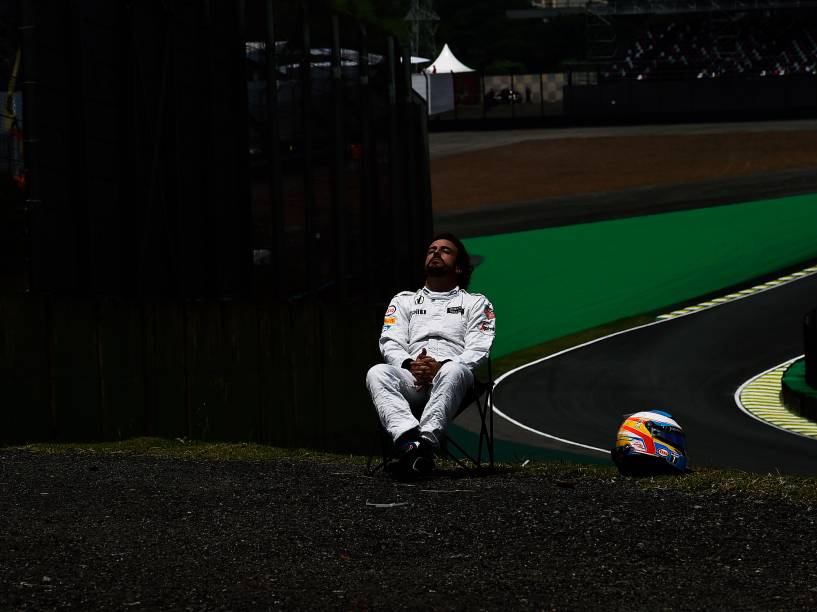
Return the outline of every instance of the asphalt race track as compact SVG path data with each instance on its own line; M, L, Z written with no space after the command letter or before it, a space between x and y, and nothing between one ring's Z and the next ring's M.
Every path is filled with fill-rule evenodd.
M500 380L493 399L497 410L537 431L599 449L610 449L623 414L650 409L670 411L686 430L691 468L696 466L727 467L760 472L779 471L785 474L817 474L817 441L770 427L742 413L734 401L734 393L745 380L803 352L802 316L817 305L817 274L785 285L697 313L615 335L522 368ZM573 452L599 458L600 451L573 446Z
M494 402L498 410L538 431L600 449L610 449L623 414L651 408L673 412L687 432L691 466L731 467L762 472L817 474L817 442L764 424L739 411L733 393L748 379L803 352L802 316L817 305L817 277L811 277L725 305L612 337L526 367L504 378L496 388ZM705 181L563 197L475 210L436 211L435 230L450 230L467 237L689 209L815 192L817 185L814 169L806 168ZM685 134L743 131L814 130L814 121L659 127L564 130L430 134L431 156L435 158L532 139L648 134ZM496 418L497 439L604 461L605 453L533 434L503 419Z

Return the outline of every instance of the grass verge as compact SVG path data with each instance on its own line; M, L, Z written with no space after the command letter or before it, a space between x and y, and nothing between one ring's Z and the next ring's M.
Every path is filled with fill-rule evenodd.
M665 476L637 478L621 476L613 466L580 465L552 462L536 464L527 472L531 475L550 475L560 484L572 485L584 480L609 483L629 483L645 491L672 491L704 499L711 495L722 495L751 499L759 503L780 502L811 506L817 505L817 477L786 475L778 473L756 473L737 470L710 468L697 469L692 473L679 476Z
M192 460L229 460L252 461L305 460L332 463L365 463L366 459L357 455L333 453L301 448L282 448L253 443L206 442L182 438L168 439L153 437L139 437L120 441L107 442L35 443L4 448L50 454L63 453L137 455Z
M540 461L534 460L521 463L503 463L497 465L494 474L499 477L520 478L536 477L562 488L596 485L634 487L644 491L675 492L699 498L704 504L706 496L723 495L752 499L759 503L778 502L811 506L817 504L817 477L782 475L778 473L753 473L741 471L705 468L683 476L664 476L648 478L622 477L613 466L579 464L568 461ZM368 458L358 455L329 453L303 449L286 449L250 443L212 443L182 439L136 438L118 442L92 443L44 443L10 447L5 447L0 450L24 450L32 453L92 455L101 454L160 457L170 459L195 460L269 461L289 460L351 465L363 468ZM449 461L440 461L438 465L444 474L463 476L468 474Z

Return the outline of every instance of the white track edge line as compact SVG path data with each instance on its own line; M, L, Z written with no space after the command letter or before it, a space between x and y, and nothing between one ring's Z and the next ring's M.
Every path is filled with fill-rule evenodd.
M493 410L497 415L518 427L540 436L548 438L567 444L597 451L609 454L609 450L605 450L578 442L561 438L536 429L523 424L502 412L493 400L496 389L503 380L513 374L526 368L567 353L618 335L666 322L675 319L667 319L665 320L659 320L610 334L558 352L538 359L531 362L515 368L501 375L496 379L492 396L492 402Z
M587 449L600 452L609 455L610 450L600 448L565 439L534 429L502 413L495 408L494 411L502 417L511 423L522 429L540 436L570 445L576 446Z
M665 319L658 319L652 322L619 331L563 350L553 354L535 360L517 367L501 375L495 380L491 400L492 410L499 416L514 425L537 435L558 441L566 444L608 453L609 451L558 437L535 429L523 424L502 412L493 400L496 389L502 381L511 375L526 368L567 353L619 335L659 324L665 323L696 314L703 311L722 306L768 291L805 279L817 274L817 269L801 276L790 279L773 286L745 295ZM762 375L780 366L780 364L761 374ZM796 435L801 435L791 431L782 429Z

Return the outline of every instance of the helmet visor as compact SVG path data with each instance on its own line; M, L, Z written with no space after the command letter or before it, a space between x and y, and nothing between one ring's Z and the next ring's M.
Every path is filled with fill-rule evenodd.
M668 424L658 423L652 421L647 424L648 429L655 439L665 442L681 452L685 452L686 448L685 441L685 435L682 429L676 426Z

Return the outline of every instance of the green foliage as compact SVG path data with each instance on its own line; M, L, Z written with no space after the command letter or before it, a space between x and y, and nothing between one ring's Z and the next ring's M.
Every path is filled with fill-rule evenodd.
M374 22L377 18L374 9L373 3L369 0L332 0L330 3L331 8L339 12L347 14L368 22Z
M504 74L555 71L559 70L566 59L579 60L585 56L584 16L555 17L546 23L539 19L513 20L505 16L507 10L531 8L529 0L433 0L432 6L439 17L436 34L437 53L447 43L458 58L466 64L478 70L489 70L493 74ZM379 27L396 36L404 43L408 40L411 26L405 19L411 5L410 0L328 0L333 9Z
M351 16L365 23L374 25L396 36L401 40L405 40L409 32L409 24L404 20L409 4L404 0L330 0L330 5L334 10Z
M584 57L585 34L583 17L564 17L552 20L546 23L539 19L523 20L508 19L505 15L507 10L531 8L529 0L484 0L480 1L456 0L435 0L434 7L441 20L436 35L437 46L441 49L444 43L448 43L455 55L466 64L478 70L484 70L503 61L513 63L516 73L554 71L560 68L563 59L568 57L579 58Z

